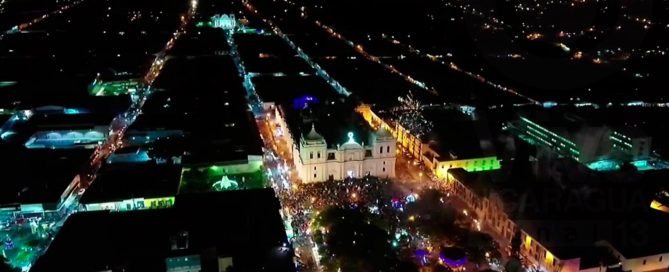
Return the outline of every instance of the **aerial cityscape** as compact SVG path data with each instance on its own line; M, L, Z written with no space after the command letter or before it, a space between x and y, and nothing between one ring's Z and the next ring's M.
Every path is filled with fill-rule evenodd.
M357 271L475 272L622 272L669 271L669 104L669 75L669 0L388 0L0 0L0 272L56 271L119 272Z

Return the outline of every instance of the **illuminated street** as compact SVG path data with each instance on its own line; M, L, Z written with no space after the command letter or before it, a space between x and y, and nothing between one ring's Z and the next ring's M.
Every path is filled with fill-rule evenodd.
M11 263L27 271L38 256L44 251L48 249L48 245L71 214L77 212L80 199L87 189L96 178L96 174L105 160L118 149L122 147L122 140L127 129L137 118L145 101L151 93L151 85L161 72L165 59L166 52L171 49L176 40L185 33L190 18L195 15L197 7L197 1L192 1L186 17L182 17L181 24L161 51L156 56L144 78L143 86L138 90L137 97L126 111L113 118L109 127L108 137L94 151L88 163L80 173L75 176L62 194L56 211L44 217L36 219L17 221L15 225L4 227L0 235L7 237L21 237L10 240L15 243L17 249L12 252L17 255L9 257ZM62 7L57 10L26 23L19 25L19 31L26 31L33 25L38 24L53 15L57 16L62 14L67 10L75 7L80 1Z

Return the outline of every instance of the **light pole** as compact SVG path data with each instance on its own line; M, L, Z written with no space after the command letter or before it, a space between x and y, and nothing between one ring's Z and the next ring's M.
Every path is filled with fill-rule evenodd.
M445 173L446 187L447 191L451 192L452 191L452 187L449 178L449 173L450 167L448 167L445 169Z

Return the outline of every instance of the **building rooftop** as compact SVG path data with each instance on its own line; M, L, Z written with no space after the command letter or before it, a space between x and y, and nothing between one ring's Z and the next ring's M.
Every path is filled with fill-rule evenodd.
M241 79L231 58L227 55L192 58L183 58L177 57L169 60L155 84L164 91L154 93L142 109L143 113L131 128L140 130L180 128L185 136L182 143L186 152L182 162L186 164L213 163L232 160L246 160L249 155L262 155L262 140L245 98L247 92L243 89Z
M620 261L616 256L605 247L600 245L595 245L591 247L583 247L584 250L578 254L580 258L579 269L581 270L598 267L602 265L609 267L618 264Z
M235 271L295 271L292 250L286 247L287 239L282 220L279 213L280 205L272 189L261 189L199 194L177 196L173 208L153 210L122 212L111 212L107 211L78 213L71 216L66 222L45 254L36 262L31 271L100 271L108 269L131 271L166 271L167 260L179 256L200 256L202 271L218 271L219 258L231 257ZM73 263L71 254L77 254L77 261Z
M451 160L476 158L496 155L493 145L490 128L482 122L475 121L457 111L448 109L429 109L423 111L424 118L432 124L433 129L421 137L423 141L428 143L430 147L441 156L440 160Z
M290 57L295 56L295 51L290 48L281 38L275 35L259 35L239 34L235 34L234 38L239 47L239 51L243 59L250 57L257 57L261 53L281 58L284 57ZM248 70L251 72L257 72L253 70Z
M281 105L281 109L285 114L289 128L296 141L299 137L308 136L313 125L315 132L324 138L330 148L335 148L346 143L350 140L349 133L353 133L353 138L356 143L360 144L364 143L366 144L370 143L369 137L373 131L365 120L355 110L356 104L350 100L327 100L308 103L306 107L298 108L293 107L292 103Z
M469 172L461 168L456 168L454 169L449 169L448 173L454 178L462 183L479 197L488 197L491 193L509 189L506 183L508 182L507 172L503 170L480 171L474 172Z
M113 114L69 114L67 115L56 115L42 116L36 115L29 121L29 125L33 125L36 130L43 130L69 128L76 129L81 128L85 129L97 126L108 126L114 116Z
M203 57L217 55L227 55L229 52L229 48L222 30L217 28L198 28L187 32L184 36L180 38L178 43L175 43L174 47L169 51L169 55L173 57Z
M181 174L181 166L164 164L158 165L153 162L147 163L131 163L127 164L123 163L108 164L104 165L98 174L96 180L87 190L80 200L82 204L107 202L123 200L133 198L149 198L171 196L175 196L179 185L179 181Z
M0 143L0 165L0 170L3 174L0 184L0 204L53 204L57 204L61 194L86 163L93 151L81 149L54 150L50 149L28 150L22 147L10 146Z
M320 100L333 100L341 97L336 92L330 85L321 78L317 76L259 76L252 79L257 93L264 102L274 102L277 104L285 104L293 102L302 98L314 97Z
M590 107L575 107L563 109L551 108L553 109L533 108L527 107L519 112L520 117L523 117L570 140L578 138L580 133L589 128L609 128L625 134L629 136L642 137L648 136L641 127L628 121L631 121L622 116L627 114L630 110L622 110L618 108L594 109Z
M319 65L329 73L334 78L349 90L352 94L351 96L367 104L387 109L398 105L398 97L406 97L411 89L417 93L422 93L421 89L398 76L386 72L383 67L363 59L349 59L345 57L339 57L335 59L326 59L319 61ZM318 47L323 48L330 46L336 46L337 44L327 45L319 42ZM345 45L344 50L352 50ZM303 48L307 53L308 50Z
M603 122L593 122L595 121L586 119L582 116L571 113L567 111L556 109L549 109L547 110L525 110L519 113L520 118L549 130L571 141L575 141L579 134L582 133L584 128L589 127L603 127Z
M587 170L582 174L566 173L553 173L551 178L547 180L520 175L511 167L505 167L500 170L481 172L468 172L463 169L450 169L449 173L480 197L485 197L495 192L504 203L507 214L525 231L560 259L577 258L604 258L610 260L610 256L593 256L593 251L598 241L606 241L610 243L627 258L637 257L669 252L669 246L661 239L655 238L663 236L669 226L669 218L666 214L651 208L650 204L653 198L663 187L663 177L668 171L657 171L640 173L601 173ZM630 237L630 231L635 228L644 228L641 236ZM590 262L586 259L581 259L585 263Z
M600 240L608 241L627 258L631 258L669 252L669 244L653 237L662 237L669 228L669 216L651 208L650 204L655 194L662 188L664 171L657 171L641 174L629 174L622 178L620 173L605 174L597 173L588 177L587 182L575 181L568 183L539 182L527 187L525 202L518 202L518 224L534 237L540 237L539 242L548 247L557 256L563 258L571 256L584 246L588 246ZM643 228L643 233L636 237L630 237L636 228Z
M613 130L626 136L633 138L640 138L649 137L649 135L639 127L631 126L617 125L619 126L613 126L612 129Z

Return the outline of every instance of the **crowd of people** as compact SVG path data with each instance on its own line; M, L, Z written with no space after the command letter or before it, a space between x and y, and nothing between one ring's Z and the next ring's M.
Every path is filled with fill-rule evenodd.
M319 211L332 207L342 207L347 208L360 206L371 207L382 207L386 204L390 205L391 199L396 194L398 198L402 194L388 180L371 177L357 179L348 179L341 181L331 181L299 185L296 189L286 190L279 190L278 193L283 206L292 219L293 228L297 236L307 233L311 216Z

